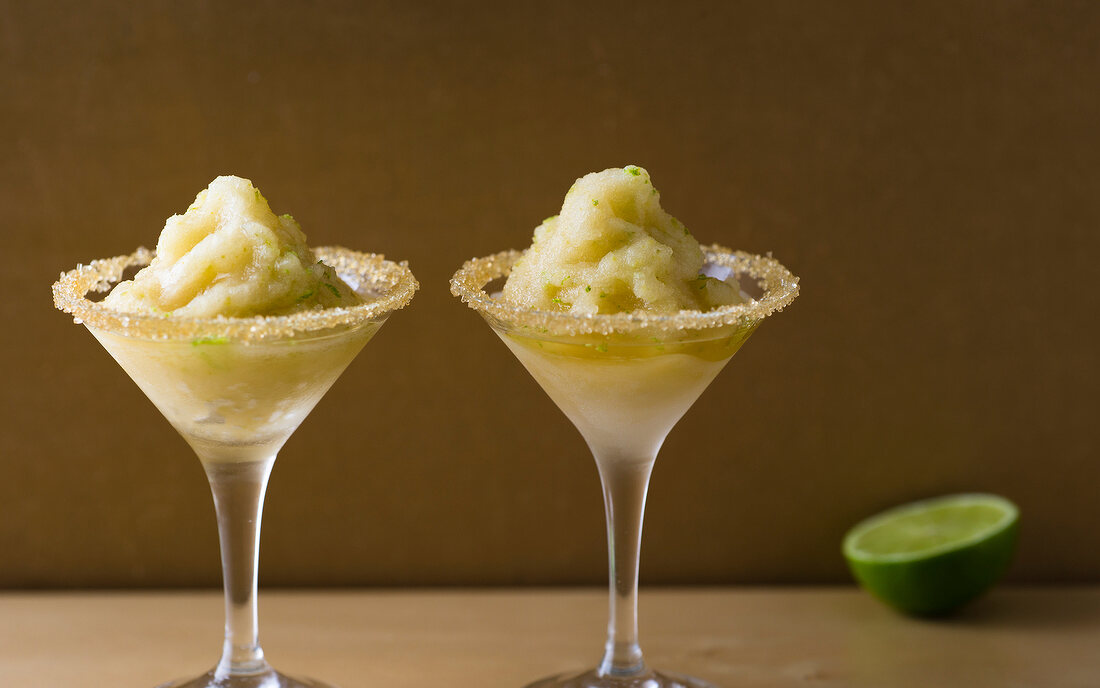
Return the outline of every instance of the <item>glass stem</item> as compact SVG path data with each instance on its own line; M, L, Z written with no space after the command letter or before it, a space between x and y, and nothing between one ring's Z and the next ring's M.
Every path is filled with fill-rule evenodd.
M655 457L640 460L616 456L606 456L597 458L603 488L608 532L609 564L610 611L605 655L598 670L600 676L628 677L641 675L647 670L638 641L637 605L639 560L643 517L649 480Z
M215 502L220 541L226 610L225 640L221 659L215 672L217 677L253 675L270 670L258 640L257 589L257 576L260 530L263 502L268 480L275 457L257 461L203 462Z

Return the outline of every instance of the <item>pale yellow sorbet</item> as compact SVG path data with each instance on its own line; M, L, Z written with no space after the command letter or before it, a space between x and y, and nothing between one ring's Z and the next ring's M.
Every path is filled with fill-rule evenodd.
M288 214L276 216L259 190L249 180L233 176L219 176L210 183L183 215L174 215L167 220L158 241L155 258L130 281L119 283L104 300L104 304L118 311L155 313L192 317L282 315L310 309L361 304L359 296L329 267L316 260L298 223Z
M592 173L578 179L566 195L559 215L548 218L535 230L532 245L515 265L503 289L503 298L529 309L601 314L642 310L651 312L704 311L742 301L738 285L703 275L704 253L688 229L660 206L660 197L646 170L635 165Z

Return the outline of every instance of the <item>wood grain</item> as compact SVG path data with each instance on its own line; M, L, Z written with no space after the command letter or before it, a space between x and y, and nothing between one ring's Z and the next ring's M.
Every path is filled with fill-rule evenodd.
M933 622L898 617L862 593L846 588L643 590L641 623L643 648L651 666L702 676L725 688L973 688L1084 688L1100 682L1100 659L1094 649L1100 633L1100 588L998 590L954 619ZM602 652L605 600L602 589L542 590L264 592L261 596L261 633L269 660L284 672L315 676L347 688L383 685L399 688L446 685L458 688L517 688L545 675L593 666ZM7 594L0 596L0 683L9 688L74 685L86 688L150 688L166 679L200 673L215 662L220 649L221 599L213 592Z

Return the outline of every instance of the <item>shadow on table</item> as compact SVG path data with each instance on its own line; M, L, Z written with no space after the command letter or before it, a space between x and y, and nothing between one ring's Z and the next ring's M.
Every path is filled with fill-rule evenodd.
M1052 587L1028 589L1026 594L1000 594L996 591L968 605L951 615L942 618L920 620L931 625L948 625L981 628L1003 628L1049 630L1095 627L1100 628L1100 593L1092 589L1082 589Z

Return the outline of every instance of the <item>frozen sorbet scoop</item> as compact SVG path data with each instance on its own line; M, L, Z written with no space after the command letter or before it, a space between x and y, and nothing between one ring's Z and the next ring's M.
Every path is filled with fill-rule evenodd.
M646 170L635 165L592 173L577 180L566 195L559 215L548 218L535 230L532 245L515 265L503 289L504 299L534 310L557 310L594 314L642 311L654 312L701 311L741 302L740 290L733 280L723 281L701 274L705 254L685 226L661 208L660 197Z
M193 317L283 315L310 309L351 306L362 302L359 297L333 270L316 259L298 223L288 214L276 216L259 190L249 180L233 176L219 176L202 191L183 215L174 215L167 220L158 241L155 258L130 281L119 283L105 299L104 304L118 311Z

